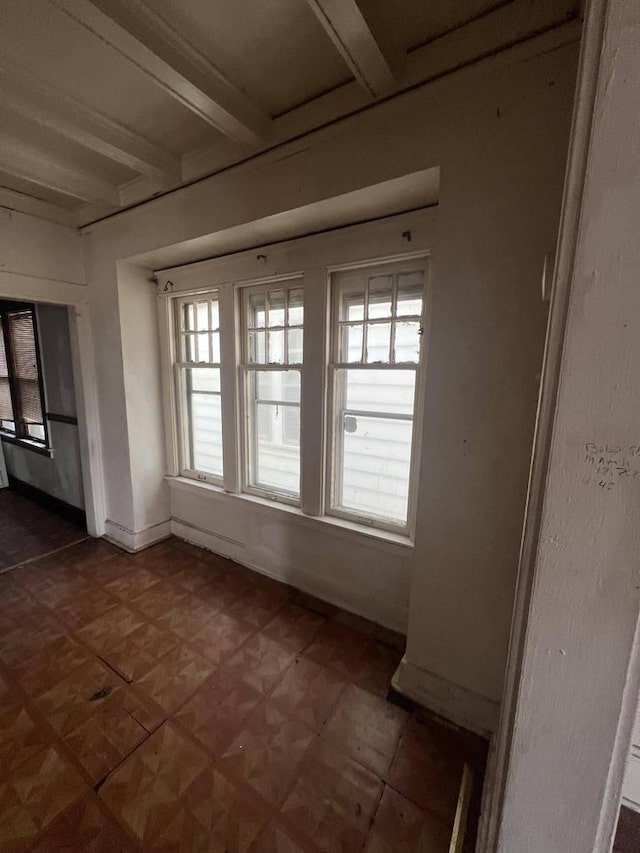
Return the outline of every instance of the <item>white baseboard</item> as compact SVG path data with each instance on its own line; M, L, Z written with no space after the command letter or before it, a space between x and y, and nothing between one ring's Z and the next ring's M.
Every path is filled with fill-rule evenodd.
M252 570L284 583L291 585L300 590L392 630L406 634L407 609L394 602L380 600L340 586L318 575L299 568L284 567L280 570L259 565L247 558L247 550L243 543L231 538L220 536L184 521L173 518L171 524L171 532L178 537L213 552L229 558Z
M150 526L140 531L133 531L108 519L105 522L105 531L104 538L131 554L145 549L158 542L168 538L171 534L171 524L169 520Z
M463 728L488 738L496 728L499 715L499 703L440 677L409 662L405 655L392 679L392 686L395 690L436 714Z

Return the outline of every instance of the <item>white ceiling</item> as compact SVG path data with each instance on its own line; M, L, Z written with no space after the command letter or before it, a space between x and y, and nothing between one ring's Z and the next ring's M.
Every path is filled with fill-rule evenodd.
M578 0L351 0L0 0L0 205L78 226L248 157L461 64L578 14ZM434 42L439 56L437 68L430 59ZM459 39L461 27L469 31L469 39Z

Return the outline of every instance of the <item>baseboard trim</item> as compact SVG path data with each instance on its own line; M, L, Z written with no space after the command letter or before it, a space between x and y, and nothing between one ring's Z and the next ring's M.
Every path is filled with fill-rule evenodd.
M135 553L145 549L171 536L171 524L169 520L147 527L140 531L133 531L107 518L105 522L105 531L104 538L113 544L130 553Z
M458 726L488 739L497 726L499 713L499 703L451 682L408 661L405 655L392 679L392 688L411 699L427 709Z
M171 532L179 538L232 560L254 571L276 580L290 585L301 591L397 632L406 633L408 613L406 608L391 602L374 599L352 591L343 589L314 574L298 569L292 570L285 568L279 571L259 565L247 559L245 544L233 539L216 534L182 520L173 518L171 524Z

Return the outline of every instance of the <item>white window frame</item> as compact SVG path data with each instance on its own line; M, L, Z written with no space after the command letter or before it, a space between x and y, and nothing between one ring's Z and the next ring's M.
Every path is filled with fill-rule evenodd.
M185 381L187 368L218 368L222 378L222 356L219 363L211 362L189 362L181 360L183 332L181 328L181 319L182 307L186 304L202 299L212 300L214 296L218 302L218 308L220 317L220 295L218 289L215 288L207 291L180 296L174 300L172 305L174 328L175 351L174 368L174 378L176 393L177 430L179 442L180 475L203 482L219 485L223 485L223 475L218 475L208 472L201 471L186 464L187 460L191 456L190 449L189 424L188 397ZM222 388L220 395L222 401Z
M431 314L431 283L427 272L423 302L427 320L424 330L421 363L418 368L414 423L408 524L406 528L327 511L332 424L327 423L333 391L330 386L331 340L331 319L330 290L332 273L340 270L422 259L429 258L435 243L436 209L430 208L332 231L157 272L167 469L167 476L184 484L214 490L290 513L291 518L317 519L348 532L411 547L414 539L425 389L426 356L428 352L428 321ZM269 286L294 278L299 278L304 291L303 377L301 387L301 468L300 501L288 502L285 495L244 490L248 481L245 444L243 382L242 289L255 286ZM220 313L223 462L223 481L205 480L180 466L181 433L178 388L175 380L176 332L173 303L179 298L205 294L217 290Z
M426 363L428 344L428 325L431 314L430 263L429 253L412 253L380 263L375 261L330 268L330 357L328 365L328 397L325 409L328 437L326 459L325 514L382 530L413 536L416 522L418 476L420 468L420 439L423 425ZM407 522L402 524L348 510L334 505L339 475L338 468L337 450L342 432L339 426L339 414L337 377L340 370L415 371L415 388L413 412L411 419L413 425L408 497ZM361 363L341 362L339 358L340 346L340 301L338 295L340 284L340 273L351 271L366 271L368 275L408 272L424 268L424 281L422 295L420 354L418 363ZM391 349L393 349L396 290L394 283L392 313L388 321L384 318L373 322L391 322ZM367 301L365 297L362 323L364 333L363 350L366 354L366 326L373 321L367 320Z
M251 471L256 452L252 444L252 433L257 430L257 422L251 427L250 422L253 406L251 373L275 371L280 372L289 370L299 372L300 378L301 397L299 408L302 413L302 389L304 385L304 354L302 362L277 364L268 362L263 363L250 361L248 326L249 313L248 298L252 293L264 293L266 298L268 292L280 290L302 290L304 295L304 279L302 274L290 276L278 276L263 281L238 287L238 310L241 326L240 331L242 340L240 345L241 359L239 371L242 430L242 489L244 493L296 506L301 506L301 495L251 482ZM288 346L287 341L288 318L285 314L285 325L281 327L265 327L265 342L269 331L284 330L285 350ZM301 417L300 442L300 468L302 473L302 419ZM288 307L288 297L285 297L285 312ZM304 318L302 328L304 337Z

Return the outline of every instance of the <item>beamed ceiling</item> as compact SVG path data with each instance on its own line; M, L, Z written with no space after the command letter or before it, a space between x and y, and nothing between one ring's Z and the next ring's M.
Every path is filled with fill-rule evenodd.
M578 16L580 0L297 0L35 0L0 0L0 206L79 226L247 158L375 102Z

